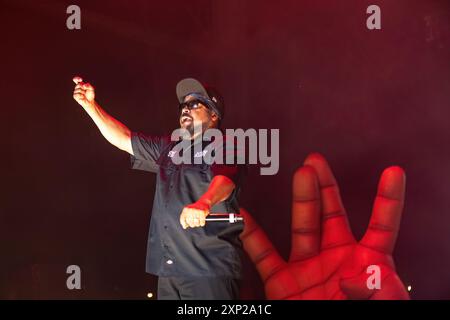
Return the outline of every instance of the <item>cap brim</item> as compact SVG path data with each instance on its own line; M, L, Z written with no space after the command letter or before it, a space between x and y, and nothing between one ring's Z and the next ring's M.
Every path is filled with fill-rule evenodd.
M176 88L176 92L178 99L180 103L183 102L184 97L191 93L198 93L204 95L205 97L209 97L207 92L203 85L198 81L195 79L191 78L187 78L182 80L177 84Z

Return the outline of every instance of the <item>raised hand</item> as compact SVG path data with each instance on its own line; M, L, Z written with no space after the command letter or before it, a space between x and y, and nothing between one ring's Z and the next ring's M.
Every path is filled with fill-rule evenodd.
M95 100L95 92L94 88L91 84L87 83L84 83L82 78L77 76L73 78L75 85L75 86L73 94L73 98L83 107L85 108L93 104Z
M255 222L248 212L240 210L245 220L245 228L241 236L246 251L254 263L265 285L265 291L267 299L409 299L409 295L396 272L392 254L398 232L404 200L405 180L404 171L399 167L392 167L385 169L380 179L369 226L363 238L358 243L354 238L349 225L346 212L340 198L339 189L334 176L325 159L319 154L311 154L306 159L303 166L296 171L293 178L292 221L292 241L290 257L288 261L283 260L264 232ZM379 289L370 289L367 281L371 274L367 272L369 266L379 267L381 280Z

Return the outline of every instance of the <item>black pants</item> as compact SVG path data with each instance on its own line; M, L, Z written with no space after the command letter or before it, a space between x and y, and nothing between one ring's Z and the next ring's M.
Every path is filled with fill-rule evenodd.
M222 277L205 277L191 278L169 277L158 277L158 291L157 295L158 300L235 300L239 299L239 293L240 281L237 279Z

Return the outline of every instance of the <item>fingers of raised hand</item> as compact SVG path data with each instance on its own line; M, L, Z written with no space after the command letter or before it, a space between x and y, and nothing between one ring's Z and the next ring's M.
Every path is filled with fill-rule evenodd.
M83 81L84 80L80 77L78 76L74 76L76 77L73 77L73 81L76 85L77 84Z
M84 94L86 93L86 89L85 91L80 85L77 85L74 90L74 94L80 94L78 93Z
M94 91L94 87L89 83L84 83L83 85L83 89L87 91Z

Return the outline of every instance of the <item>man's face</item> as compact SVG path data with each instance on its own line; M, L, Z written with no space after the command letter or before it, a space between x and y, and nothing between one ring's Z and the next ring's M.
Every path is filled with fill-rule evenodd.
M202 132L211 127L215 126L215 121L217 120L217 116L213 113L203 104L199 103L197 107L190 109L185 107L181 110L180 119L180 127L189 131L192 135L194 132L194 127L201 127L201 132ZM189 95L185 97L184 102L195 100L195 97Z

